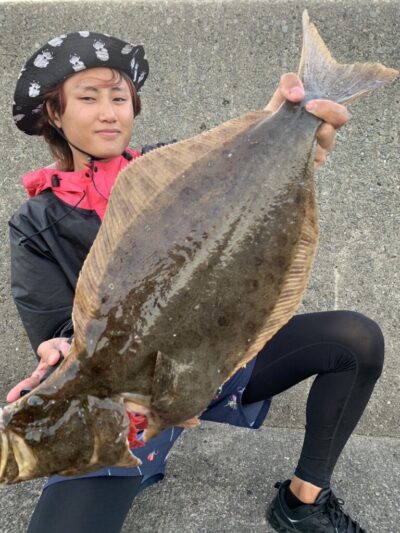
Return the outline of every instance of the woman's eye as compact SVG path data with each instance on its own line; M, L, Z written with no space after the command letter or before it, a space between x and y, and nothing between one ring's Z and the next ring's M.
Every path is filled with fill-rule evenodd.
M92 97L86 96L85 97L81 97L78 99L85 101L92 101L96 100Z
M127 100L127 99L122 97L121 97L114 98L114 101L119 102L126 102Z

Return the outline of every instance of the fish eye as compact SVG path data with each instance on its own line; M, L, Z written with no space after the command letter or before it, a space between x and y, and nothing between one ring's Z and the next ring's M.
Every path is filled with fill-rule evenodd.
M40 397L36 395L34 395L30 397L27 402L29 406L33 406L31 407L42 405L44 402L44 400Z

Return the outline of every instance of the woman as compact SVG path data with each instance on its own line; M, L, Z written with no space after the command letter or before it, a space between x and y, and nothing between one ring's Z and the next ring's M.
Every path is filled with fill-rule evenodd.
M79 32L58 37L48 42L30 58L22 70L15 93L14 118L17 126L27 134L43 135L56 161L52 167L37 170L24 177L24 184L31 198L13 216L10 222L12 261L12 293L39 363L33 374L12 389L7 398L11 403L24 391L37 385L47 371L69 352L68 340L73 334L70 316L77 276L101 223L113 183L119 171L142 154L128 148L134 122L140 111L139 91L149 72L143 48L102 34ZM202 418L252 428L260 427L268 411L270 398L312 375L317 375L308 398L306 432L302 452L293 478L277 485L278 493L267 511L268 520L277 531L354 532L364 531L343 510L330 488L331 474L342 449L363 412L382 369L383 359L383 339L379 327L368 318L353 312L328 312L296 316L279 332L247 367L236 374L221 388ZM29 526L29 533L52 532L118 532L133 500L139 491L163 477L165 458L182 430L172 427L135 452L143 461L142 467L134 469L107 468L90 475L77 478L52 477L43 491ZM318 132L315 168L319 167L334 144L335 130L346 123L348 116L345 107L327 100L314 100L306 108L324 121ZM295 74L285 74L266 109L275 112L285 99L298 103L305 97L301 82Z

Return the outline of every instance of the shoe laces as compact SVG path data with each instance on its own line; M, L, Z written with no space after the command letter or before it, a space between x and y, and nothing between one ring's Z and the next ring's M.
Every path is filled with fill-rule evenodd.
M344 512L343 508L344 502L342 499L336 497L332 491L330 491L327 501L325 503L326 507L326 511L330 520L332 524L335 528L341 528L336 531L351 533L367 533L361 528L358 523L351 518L348 514Z

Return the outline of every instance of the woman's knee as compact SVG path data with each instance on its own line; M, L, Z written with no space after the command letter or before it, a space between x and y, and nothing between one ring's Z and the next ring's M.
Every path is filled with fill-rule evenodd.
M371 378L378 379L382 372L384 360L384 337L381 328L375 321L360 313L347 310L345 319L346 323L346 328L351 338L350 342L353 353L356 355L359 372Z

